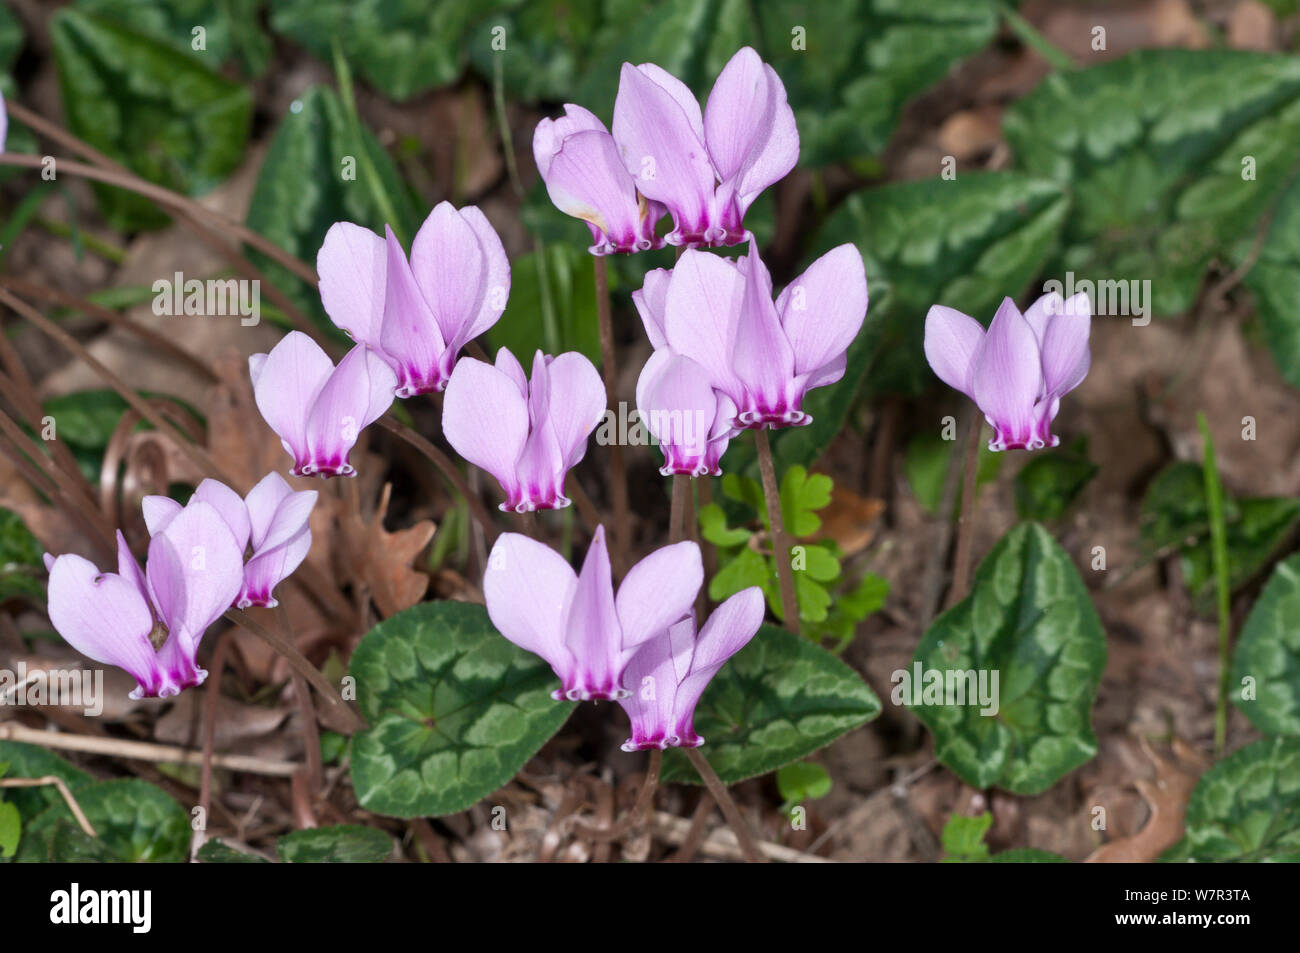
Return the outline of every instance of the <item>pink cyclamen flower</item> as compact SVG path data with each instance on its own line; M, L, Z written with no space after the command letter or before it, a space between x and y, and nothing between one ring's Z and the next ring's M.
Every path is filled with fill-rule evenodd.
M675 228L665 239L670 245L734 245L750 238L743 224L744 213L763 190L785 176L797 163L800 139L781 79L750 47L739 49L718 76L703 112L688 86L655 64L623 65L614 110L612 131L626 167L643 195L666 206L673 216Z
M501 510L520 512L568 507L570 501L563 493L565 476L585 455L588 438L605 414L605 390L596 369L586 357L574 351L552 357L536 351L530 383L521 365L508 349L499 349L495 366L468 357L457 363L444 397L443 428L448 442L462 457L495 477L507 495Z
M659 469L662 475L680 474L695 477L721 474L720 461L735 430L731 423L736 414L735 406L727 396L714 390L704 369L693 361L666 348L657 351L648 359L638 379L636 395L638 415L648 431L655 437L664 456L664 465Z
M598 527L579 574L553 549L529 537L511 532L500 535L491 552L483 585L487 609L494 626L508 640L547 661L561 681L561 688L552 694L558 700L620 699L629 693L623 682L624 669L639 646L689 615L704 577L699 546L690 540L659 548L632 567L615 593L603 527Z
M986 332L975 319L951 308L935 304L926 316L924 346L927 360L939 378L974 401L995 431L990 450L1037 449L1060 444L1050 430L1062 397L1081 383L1090 369L1089 338L1092 310L1088 296L1082 292L1065 301L1056 291L1041 297L1022 315L1010 297L1004 299Z
M294 330L285 336L268 354L253 354L248 360L257 407L294 461L292 476L352 476L356 471L347 459L362 429L382 415L393 401L396 378L388 364L375 352L358 343L335 367L329 357L308 335Z
M733 261L698 250L685 250L663 288L659 277L652 289L650 275L642 299L642 314L650 331L658 305L653 302L662 296L662 327L651 334L653 344L658 334L667 347L704 368L712 386L734 405L733 427L741 429L808 425L813 419L801 407L809 390L838 381L845 374L847 350L862 326L868 304L868 289L861 255L852 244L839 245L816 260L773 301L770 275L751 244L750 254Z
M245 564L243 585L235 600L236 607L275 607L278 603L273 594L274 587L288 577L305 559L312 543L308 521L318 495L316 491L294 491L279 473L271 472L255 485L245 499L220 481L206 479L199 484L187 506L205 503L215 508L232 533L242 555L251 543L252 551ZM164 496L146 496L142 501L143 514L151 537L163 531L183 509L176 501Z
M495 325L505 308L510 288L510 266L500 239L482 212L472 206L458 210L445 201L433 209L414 238L409 260L389 227L382 238L365 228L345 221L333 224L316 258L322 303L333 323L380 354L397 375L396 396L403 398L444 389L459 352L470 341Z
M207 628L233 604L244 580L242 553L224 520L211 505L197 502L180 513L150 541L143 574L119 530L118 535L118 572L101 573L88 559L70 554L44 557L49 574L48 610L53 626L70 645L94 661L122 668L138 681L129 697L168 697L202 682L208 673L195 664L198 645Z
M619 701L631 721L631 738L621 746L626 751L676 747L697 747L705 742L694 730L693 714L705 688L725 662L752 639L764 619L764 595L759 587L749 587L727 599L715 609L697 636L694 613L643 644L625 668L624 678L632 693Z
M595 255L636 252L662 247L664 243L655 233L657 223L667 211L661 204L649 200L637 190L633 177L625 167L615 141L599 118L579 105L565 104L565 115L556 119L544 118L536 128L533 140L534 159L553 203L561 212L586 221L595 243L588 250Z

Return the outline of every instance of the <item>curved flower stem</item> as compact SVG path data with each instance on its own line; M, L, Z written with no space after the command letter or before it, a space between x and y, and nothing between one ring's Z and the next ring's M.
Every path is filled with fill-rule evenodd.
M489 545L495 542L498 531L482 499L471 490L464 477L451 460L431 442L406 425L388 416L384 416L375 421L379 426L405 441L434 464L458 493L466 499L471 511L485 533Z
M285 658L292 668L309 682L328 703L332 711L339 715L341 722L347 726L347 733L356 733L366 729L366 722L341 697L329 680L283 635L273 632L256 621L243 610L231 609L224 614L226 619L244 628L264 641Z
M629 500L626 473L621 446L617 436L608 448L610 464L610 490L613 512L613 532L615 543L612 553L615 573L621 577L627 570L630 544ZM602 373L606 392L607 406L616 414L620 413L617 398L617 372L606 261L604 256L594 256L594 272L601 351Z
M720 807L729 825L735 834L741 850L749 863L764 863L768 860L758 849L753 835L746 821L725 786L699 749L690 747L682 749L695 767L706 786L710 794Z
M616 840L631 829L652 804L654 794L657 789L662 765L662 750L655 748L650 750L645 780L633 805L616 824L607 828L597 827L582 819L576 818L572 821L577 832L593 840L604 841Z
M791 563L790 543L784 528L782 509L769 438L766 429L761 428L754 430L763 489L777 567L785 626L789 631L799 634L800 630L797 601Z
M978 450L983 427L977 415L971 423L963 464L963 482L952 580L945 607L951 607L965 597L969 589L975 500L977 493Z

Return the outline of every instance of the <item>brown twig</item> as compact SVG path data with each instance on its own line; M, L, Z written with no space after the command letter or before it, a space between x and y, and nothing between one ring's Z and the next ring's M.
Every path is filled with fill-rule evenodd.
M317 793L321 790L323 782L323 768L316 712L306 680L296 670L293 674L293 684L298 703L305 751L306 771L305 778L309 785L310 792ZM293 641L292 622L283 601L277 608L286 639Z
M717 802L734 834L747 861L753 863L765 863L767 859L757 848L754 837L745 819L727 789L700 750L692 746L682 749L696 769L713 799Z
M650 750L645 779L632 806L614 826L602 826L594 825L582 818L572 817L570 822L576 833L593 840L606 842L619 839L639 821L652 804L654 794L657 789L662 765L662 751L656 748Z
M791 545L784 526L781 502L769 438L765 427L754 430L763 490L770 524L774 554L777 567L785 626L791 632L800 634L799 613L791 562Z
M38 778L16 778L0 779L0 788L21 788L52 785L56 787L82 830L90 837L97 837L98 835L63 779L56 776L51 775Z

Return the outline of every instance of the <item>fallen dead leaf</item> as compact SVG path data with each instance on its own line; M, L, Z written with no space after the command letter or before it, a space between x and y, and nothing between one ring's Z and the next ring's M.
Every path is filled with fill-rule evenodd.
M384 529L383 524L391 496L391 484L385 484L373 516L367 522L356 507L341 512L338 520L343 554L347 554L346 565L340 568L351 574L357 583L367 588L381 616L386 618L419 602L428 588L429 575L411 567L411 563L426 547L436 531L436 525L430 520L422 520L405 529L391 533Z
M822 522L820 538L833 540L842 550L844 557L850 557L864 550L874 538L877 520L885 509L885 503L880 499L865 498L838 484L833 487L830 505L819 512Z

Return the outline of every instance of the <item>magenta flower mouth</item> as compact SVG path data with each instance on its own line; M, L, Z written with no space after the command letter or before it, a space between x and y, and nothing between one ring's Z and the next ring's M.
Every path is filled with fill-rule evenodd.
M739 413L736 418L736 425L742 429L761 429L765 427L773 429L792 426L807 426L813 422L812 416L800 410L793 410L779 411L750 410Z
M327 463L311 462L297 465L290 471L291 475L301 477L310 477L315 476L323 479L337 476L352 477L356 475L356 470L350 463L336 461Z

